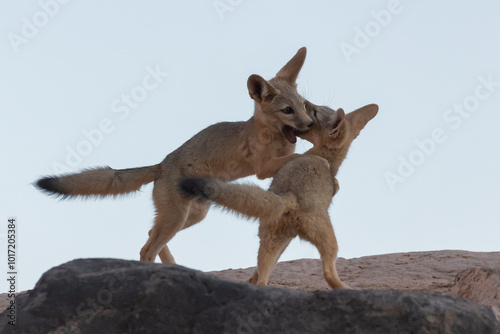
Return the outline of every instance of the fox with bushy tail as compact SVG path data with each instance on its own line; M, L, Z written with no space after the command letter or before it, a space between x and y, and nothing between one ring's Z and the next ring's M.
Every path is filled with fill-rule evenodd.
M200 198L210 200L217 206L248 218L267 218L271 220L275 220L281 217L284 213L294 209L298 209L298 205L296 197L290 194L280 196L270 191L266 191L259 187L247 184L239 184L224 182L217 179L199 178L186 178L181 181L180 186L182 192L191 195L198 195Z
M201 221L206 215L210 205L207 201L203 202L193 201L182 196L177 189L177 185L182 176L202 176L218 178L228 181L255 174L260 179L271 177L286 163L300 156L294 153L297 134L307 132L313 125L312 115L307 111L305 99L297 93L296 79L306 57L306 48L301 48L274 77L268 81L258 75L252 75L248 78L247 85L249 94L255 103L254 115L247 122L222 122L208 127L198 133L165 158L160 164L147 167L117 170L107 167L88 169L78 173L46 177L37 181L35 185L47 193L65 198L74 197L98 197L123 195L137 190L144 184L154 182L153 196L156 212L154 226L149 232L149 238L140 253L140 260L154 261L158 253L163 263L176 263L166 244L176 233Z
M98 197L123 195L138 190L144 185L154 181L160 174L160 164L151 166L127 169L115 170L108 167L99 167L87 169L77 174L68 174L43 178L37 181L36 186L43 191L49 194L64 198L71 197L91 197L93 196Z
M250 279L251 284L267 285L270 273L281 255L293 238L297 236L314 244L320 253L325 280L333 288L349 288L340 280L335 266L338 250L338 245L328 212L333 197L339 189L339 184L335 177L342 162L345 158L352 142L364 127L378 113L378 106L371 104L345 115L342 109L334 111L329 108L316 106L309 103L308 108L312 108L315 120L314 129L300 136L314 143L314 147L302 156L284 165L275 175L268 191L251 185L228 183L211 178L184 178L178 185L187 198L196 198L210 201L229 210L246 216L259 218L259 233L260 243L257 268Z

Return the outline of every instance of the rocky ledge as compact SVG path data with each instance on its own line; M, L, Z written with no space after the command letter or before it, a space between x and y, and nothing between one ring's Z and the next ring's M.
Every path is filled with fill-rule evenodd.
M220 279L213 274L200 272L175 265L167 265L110 259L81 259L72 261L52 269L44 274L33 290L18 296L16 300L16 328L8 324L9 308L2 313L0 321L0 333L229 333L463 333L500 333L500 324L495 317L494 310L498 302L499 272L498 268L474 268L456 273L453 285L450 289L469 298L490 301L490 306L483 305L455 296L415 291L385 290L342 290L314 292L274 287L259 287L248 284ZM489 287L485 290L472 287L472 283ZM346 278L346 283L356 286ZM217 275L227 275L226 271Z

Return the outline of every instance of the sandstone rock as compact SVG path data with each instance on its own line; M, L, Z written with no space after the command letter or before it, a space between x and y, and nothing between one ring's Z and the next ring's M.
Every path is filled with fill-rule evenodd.
M452 287L451 292L453 294L481 304L491 306L499 321L500 321L500 270L496 270L476 267L461 272L457 275L454 286Z
M212 333L434 333L500 333L500 327L489 307L478 305L458 297L402 291L352 290L310 292L255 286L244 283L223 281L210 274L203 273L175 265L166 265L110 259L83 259L73 261L52 269L45 273L32 291L19 297L17 308L18 325L15 333ZM1 334L12 332L12 327L6 324L5 312L0 319Z
M480 267L500 270L500 252L472 252L457 250L442 250L444 251L397 253L362 257L358 258L348 259L339 258L336 265L340 277L344 282L352 287L362 289L391 289L443 293L449 293L458 273L473 267ZM318 259L301 259L277 263L276 267L271 274L269 284L273 286L310 291L326 291L330 290L323 277L321 263ZM234 281L247 281L255 267L242 269L231 269L211 273L221 278Z

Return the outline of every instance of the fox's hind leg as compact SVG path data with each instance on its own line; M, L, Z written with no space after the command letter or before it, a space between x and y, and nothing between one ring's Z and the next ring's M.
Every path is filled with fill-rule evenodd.
M157 180L153 192L153 197L155 206L157 211L153 228L150 231L148 240L141 250L140 255L141 261L148 261L153 262L162 248L166 247L167 242L179 231L184 227L187 219L191 204L191 200L185 199L175 191L171 191L172 187L167 180ZM169 248L165 248L161 255L162 261L167 261L167 263L175 263L173 257L168 249ZM172 181L173 185L175 187L175 180ZM168 183L166 184L158 184L160 183Z
M210 207L209 201L202 201L200 202L195 200L191 204L189 211L188 216L184 225L183 230L199 222L204 219ZM163 263L176 263L167 245L165 245L160 251L158 255Z
M164 263L175 264L175 260L172 255L167 245L165 245L160 251L158 254L163 264ZM150 237L153 229L150 229L148 233L149 238Z
M158 254L160 258L162 263L167 264L174 264L176 263L174 258L171 253L167 245L165 245L160 251Z
M280 251L278 256L275 259L275 261L272 267L274 268L276 265L279 259L283 253L290 243L292 239L293 238L289 238L289 240L281 247L281 251ZM259 278L259 274L258 269L257 267L252 274L248 282L253 284L257 284Z
M185 229L194 225L200 222L205 218L210 207L210 202L206 200L204 200L194 199L191 203L191 204L188 216L185 224L183 228L184 229Z
M258 254L257 274L252 276L250 283L261 285L267 285L271 270L273 269L279 258L290 242L293 238L271 228L271 230L266 222L261 222L259 229L260 244Z
M157 213L154 225L150 231L150 235L146 243L141 250L140 255L140 260L153 262L161 249L165 247L165 251L161 255L163 261L170 261L166 263L175 263L173 257L167 247L166 244L177 232L181 230L186 220L189 204L180 205L176 208L171 207L167 214L163 213Z
M310 219L303 224L300 230L299 236L315 245L320 253L322 264L324 277L331 288L351 288L341 281L336 270L335 263L338 251L338 246L335 234L328 215L325 216L317 216L315 220Z

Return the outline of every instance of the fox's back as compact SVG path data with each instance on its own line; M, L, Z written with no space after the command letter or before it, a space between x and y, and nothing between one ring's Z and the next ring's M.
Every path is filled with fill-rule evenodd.
M166 157L162 164L164 168L169 168L173 167L177 170L169 172L179 173L181 175L200 175L214 177L229 180L236 178L253 174L253 169L247 165L241 164L241 162L247 159L249 154L247 145L245 128L246 122L222 122L210 126L202 130L187 141L177 149Z

